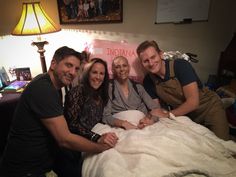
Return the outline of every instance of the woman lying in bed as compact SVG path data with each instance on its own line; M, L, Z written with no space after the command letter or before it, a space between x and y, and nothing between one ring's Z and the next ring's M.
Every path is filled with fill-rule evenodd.
M135 82L129 79L130 66L126 57L120 56L113 59L112 65L112 69L114 80L111 80L109 91L109 99L107 105L104 109L103 118L103 122L115 127L120 127L125 129L129 129L142 128L155 122L157 122L159 117L168 117L168 112L160 109L160 105L153 101L151 97L147 93L144 89L142 85ZM126 111L127 110L138 110L142 112L146 115L144 119L142 119L138 125L131 124L132 122L122 119L122 117L114 117L113 114L118 113L122 111Z
M120 128L110 127L109 125L97 124L92 130L97 133L101 134L107 132L114 132L119 138L118 142L114 148L97 155L86 155L83 165L83 177L167 177L236 177L236 160L232 155L236 154L236 144L232 141L225 141L215 136L213 132L201 125L193 122L188 117L182 116L174 117L176 116L171 115L171 119L166 118L162 118L156 123L141 130L137 129L125 130ZM139 122L139 119L146 115L136 110L128 110L118 113L117 116L133 122Z
M112 68L115 78L114 83L110 83L109 100L104 112L104 121L113 126L124 127L122 129L102 124L96 124L92 130L98 134L102 134L108 132L115 132L119 139L118 142L114 148L97 155L86 154L83 165L83 177L146 177L196 177L236 177L236 169L235 171L236 161L231 155L236 154L236 143L229 141L224 141L216 137L211 131L204 127L191 121L188 117L181 116L177 118L171 114L171 119L164 118L160 118L159 122L141 129L132 129L128 131L123 129L135 128L140 127L140 121L145 119L150 120L146 118L142 119L148 113L145 103L149 109L153 109L151 113L157 110L161 113L161 109L154 109L159 107L154 104L151 108L152 101L144 96L146 94L140 84L136 84L137 92L135 90L135 84L128 79L129 67L127 59L118 56L113 62Z

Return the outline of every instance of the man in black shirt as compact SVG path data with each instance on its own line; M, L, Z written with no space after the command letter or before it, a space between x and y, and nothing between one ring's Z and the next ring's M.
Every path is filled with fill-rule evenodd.
M81 54L70 48L65 46L58 49L55 53L51 62L50 68L48 72L44 74L40 74L31 81L22 94L20 100L16 109L9 135L8 142L5 149L0 167L0 177L21 177L25 176L38 177L43 177L48 172L52 170L54 157L58 145L61 147L79 151L92 152L98 153L115 146L117 139L116 135L112 133L108 133L102 142L96 143L90 141L80 136L71 133L68 129L63 113L63 107L61 98L59 93L59 89L72 83L73 80L77 75L80 66Z

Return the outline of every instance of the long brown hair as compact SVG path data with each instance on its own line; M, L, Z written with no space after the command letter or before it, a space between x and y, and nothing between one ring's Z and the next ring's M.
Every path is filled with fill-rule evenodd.
M108 94L109 80L109 76L107 66L107 62L100 58L92 58L89 63L87 63L84 70L82 74L81 83L83 88L83 92L85 95L85 97L94 97L92 98L97 99L100 97L103 102L104 106L107 104L108 100ZM103 65L105 69L105 73L103 82L100 87L96 90L93 88L91 86L89 82L89 75L91 70L95 63L99 63Z

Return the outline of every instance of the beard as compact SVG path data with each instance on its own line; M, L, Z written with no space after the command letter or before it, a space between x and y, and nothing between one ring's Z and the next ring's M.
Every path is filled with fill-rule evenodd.
M58 73L55 69L53 72L53 75L57 85L59 86L57 87L62 87L67 86L73 82L66 82L66 78L65 80L66 75L64 73L58 74Z

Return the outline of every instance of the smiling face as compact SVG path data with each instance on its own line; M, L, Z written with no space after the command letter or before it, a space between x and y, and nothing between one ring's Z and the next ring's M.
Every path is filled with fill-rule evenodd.
M66 57L62 60L58 62L54 59L52 60L50 69L52 70L53 74L53 78L52 80L55 86L58 88L71 84L72 82L78 74L78 73L80 66L80 60L76 57L71 55Z
M160 51L161 52L157 52L155 48L151 46L147 48L140 53L139 57L141 60L141 62L143 66L147 71L152 73L155 74L159 74L161 72L162 62L162 54L164 54Z
M101 86L104 80L105 74L105 66L103 64L99 63L94 63L89 73L89 83L92 88L97 89Z
M127 59L123 57L118 57L114 59L112 65L112 70L114 77L115 78L122 81L128 79L130 70L130 66Z

